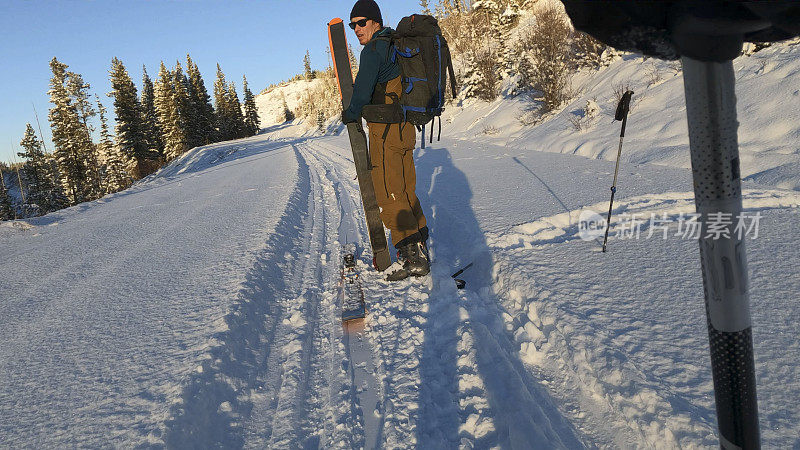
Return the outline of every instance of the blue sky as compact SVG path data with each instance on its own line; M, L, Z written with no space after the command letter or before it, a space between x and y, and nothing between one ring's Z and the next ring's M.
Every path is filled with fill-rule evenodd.
M179 58L185 67L186 53L190 54L201 70L207 88L212 91L217 62L221 65L228 81L235 81L240 96L242 75L246 75L251 89L256 94L271 83L280 81L300 72L305 51L310 50L313 68L327 67L327 22L334 17L348 19L354 0L300 0L294 1L256 0L101 0L0 0L2 11L0 17L0 160L8 162L16 151L28 121L36 127L33 104L37 110L49 151L53 151L47 117L50 106L47 95L50 75L49 62L54 56L69 66L69 70L80 74L113 115L112 98L105 96L110 90L108 75L111 59L116 56L124 63L137 87L141 87L143 64L152 78L156 77L161 60L171 68ZM418 0L379 0L386 24L394 26L403 16L419 11ZM347 39L355 49L359 47L352 33Z

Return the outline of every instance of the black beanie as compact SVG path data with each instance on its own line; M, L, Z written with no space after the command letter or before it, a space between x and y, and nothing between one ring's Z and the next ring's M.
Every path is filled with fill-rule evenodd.
M355 4L351 12L350 18L351 20L356 17L363 17L374 21L383 25L382 17L379 6L377 4L374 0L358 0Z

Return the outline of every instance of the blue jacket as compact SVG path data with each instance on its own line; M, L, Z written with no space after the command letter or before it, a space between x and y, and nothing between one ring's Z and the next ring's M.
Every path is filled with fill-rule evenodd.
M375 33L370 42L365 45L360 54L359 70L355 80L353 95L349 106L344 113L345 119L355 121L361 116L362 108L370 102L377 83L385 83L399 76L401 72L398 62L391 62L389 50L390 42L375 38L379 36L391 34L393 30L387 26Z

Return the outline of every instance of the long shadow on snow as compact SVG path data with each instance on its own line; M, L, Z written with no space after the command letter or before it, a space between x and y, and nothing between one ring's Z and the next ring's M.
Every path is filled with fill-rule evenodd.
M540 177L521 161L516 157L512 157L512 160L521 166L541 183L550 194L561 206L567 214L571 214L571 211L562 200L542 178ZM569 221L572 223L572 220Z
M547 392L524 366L518 357L517 345L507 331L501 315L505 310L491 290L493 265L491 252L470 203L473 195L467 176L453 165L449 151L444 148L430 148L420 151L417 160L417 195L432 212L427 217L431 232L434 284L421 356L420 408L416 439L422 448L456 447L463 435L459 428L475 410L473 406L461 411L457 394L460 390L458 379L458 352L459 328L471 330L475 340L476 362L494 418L495 431L475 440L474 444L479 448L499 445L517 447L542 446L577 448L583 447L573 426L557 409ZM470 262L475 264L461 277L467 281L467 289L459 293L449 278L449 274ZM461 320L459 310L464 307L470 319ZM473 387L460 394L465 398L475 394Z
M303 223L307 211L310 182L307 168L303 169L302 156L296 153L298 160L298 182L290 198L283 216L250 270L238 294L239 299L224 318L227 330L214 334L215 345L208 351L211 357L202 363L202 369L192 373L184 384L181 396L182 401L171 409L171 419L167 421L165 441L168 448L240 448L244 445L242 423L252 409L252 405L239 399L237 394L256 387L260 374L264 371L282 315L278 300L285 290L285 271L292 266L285 258L301 245L297 224Z

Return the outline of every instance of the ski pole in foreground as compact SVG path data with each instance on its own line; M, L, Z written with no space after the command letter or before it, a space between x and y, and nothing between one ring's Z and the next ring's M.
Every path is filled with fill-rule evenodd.
M696 207L702 219L701 235L699 242L705 292L705 299L718 424L722 448L759 448L760 444L751 320L749 305L748 278L744 238L734 230L742 211L742 197L738 149L735 86L735 80L732 61L716 62L700 61L684 56L682 60ZM710 224L716 218L727 218L724 233L709 233Z
M696 209L700 215L701 233L699 244L720 447L726 449L759 449L760 442L747 267L744 239L734 228L742 213L742 194L737 129L735 82L732 60L741 54L743 42L779 41L800 35L800 25L796 19L800 13L800 2L789 0L775 0L768 2L705 1L620 2L608 0L562 0L575 28L588 33L613 47L670 60L680 57L682 64Z
M614 120L622 121L621 131L615 169L614 177L611 189L611 196L604 239L601 251L606 252L607 242L611 219L614 197L616 192L616 188L622 147L631 98L634 92L629 90L623 94L623 95L618 104L616 111Z

